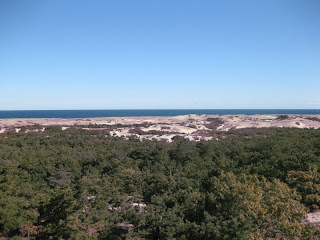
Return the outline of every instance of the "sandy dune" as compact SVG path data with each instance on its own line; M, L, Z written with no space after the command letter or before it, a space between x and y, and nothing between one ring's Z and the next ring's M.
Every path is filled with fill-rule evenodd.
M307 214L306 217L305 223L309 223L315 225L320 225L320 211L315 211L317 212L309 213Z
M78 119L56 119L52 118L42 119L0 119L0 134L9 131L21 131L23 126L27 127L26 132L44 131L44 128L51 126L61 126L63 131L71 127L81 128L89 130L104 130L112 136L125 137L135 136L139 139L153 139L170 141L173 136L181 136L193 140L207 140L214 139L214 132L221 132L238 129L251 128L313 128L317 129L320 128L320 115L183 115L172 117L110 117L100 118Z

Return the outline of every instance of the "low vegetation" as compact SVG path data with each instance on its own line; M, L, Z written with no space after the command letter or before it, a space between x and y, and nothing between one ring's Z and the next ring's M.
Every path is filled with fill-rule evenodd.
M279 115L277 118L277 120L285 120L289 118L289 116L287 115Z
M306 119L313 121L315 121L320 122L320 119L316 117L309 117Z
M206 127L214 131L215 132L217 128L223 124L224 124L224 121L218 118L207 118L207 120L209 123L203 125Z

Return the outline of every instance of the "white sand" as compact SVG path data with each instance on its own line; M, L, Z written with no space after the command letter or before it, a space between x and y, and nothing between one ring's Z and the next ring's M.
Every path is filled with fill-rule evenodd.
M317 211L313 213L308 213L306 216L306 222L314 225L320 225L320 211Z

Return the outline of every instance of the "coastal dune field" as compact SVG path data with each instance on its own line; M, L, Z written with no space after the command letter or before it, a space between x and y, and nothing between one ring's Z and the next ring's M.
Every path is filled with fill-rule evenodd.
M255 128L312 128L316 129L320 128L320 115L195 115L191 114L172 117L114 117L92 118L74 118L70 119L50 118L18 119L0 119L0 133L11 131L38 132L43 131L49 126L60 126L63 131L71 127L76 128L80 128L88 130L104 130L111 136L128 138L135 137L141 140L147 139L164 140L171 142L174 136L180 136L194 141L215 139L215 133L226 132L232 130Z
M88 171L88 176L83 177L85 180L92 176L91 170L95 167L104 171L111 171L106 173L104 172L96 178L99 180L106 176L111 178L107 181L114 181L114 179L123 177L124 180L117 182L118 185L123 184L128 185L125 181L134 179L138 179L142 183L156 179L155 183L164 184L159 186L167 186L166 178L173 179L171 173L170 164L177 162L177 166L182 168L181 172L185 171L186 179L191 179L190 182L195 181L199 181L199 186L202 186L197 176L207 176L221 167L222 172L229 168L233 167L238 171L242 170L244 174L249 174L245 171L251 167L252 171L256 169L262 172L260 176L264 177L262 173L268 176L277 176L277 174L284 172L283 176L286 176L287 182L284 182L289 185L290 181L298 186L292 185L295 191L300 191L302 201L299 206L292 203L298 204L294 195L282 195L291 200L283 204L278 210L284 212L288 210L280 209L284 206L298 206L301 211L301 217L295 224L301 228L306 228L315 227L315 231L319 231L320 221L320 214L318 198L318 193L315 195L313 189L318 189L319 185L318 181L319 177L316 163L317 155L317 142L319 139L319 130L313 131L294 131L288 130L280 131L269 131L271 132L282 132L286 133L279 136L284 139L279 140L276 133L270 138L263 134L268 131L253 131L253 133L258 132L257 137L250 135L250 130L255 129L282 128L316 129L320 129L320 115L287 115L283 114L263 115L197 115L191 114L187 115L182 115L171 117L165 117L161 116L157 117L150 116L140 117L113 117L91 118L70 118L66 119L58 118L36 118L6 119L0 119L0 143L3 143L3 150L11 154L3 155L1 162L2 166L8 167L8 169L12 169L16 168L16 171L20 171L28 176L38 171L26 171L20 166L18 161L29 161L29 157L20 157L29 155L35 159L30 165L36 169L42 164L42 160L38 161L40 158L47 162L43 168L47 170L47 165L51 166L48 171L48 175L44 174L45 178L45 182L49 182L48 189L52 189L52 185L58 187L71 183L72 174L82 171L76 171L77 164L73 165L73 161L83 161L83 169L87 167L88 161L91 165ZM258 181L253 174L250 178L245 178L238 180L236 175L230 175L231 171L226 175L221 174L221 180L224 184L215 186L221 187L221 191L228 196L229 192L229 188L224 182L231 182L230 189L236 189L237 198L241 199L242 196L247 196L248 192L251 199L245 201L253 201L252 204L261 204L263 199L260 196L264 196L267 200L270 195L274 194L263 190L259 185L249 185L251 180ZM129 210L134 210L138 214L145 214L152 211L152 207L156 206L152 201L145 198L148 202L141 201L142 197L138 196L134 203L132 199L134 199L133 195L123 192L121 198L119 197L121 204L115 202L103 200L104 207L102 213L106 213L106 208L111 217L113 212L122 213L121 208ZM185 161L194 161L193 163L183 164L184 159L189 159L186 155L192 153L188 148L193 146L195 151L197 145L202 146L207 152L207 157L200 157L193 159ZM102 188L101 192L91 194L84 194L84 209L88 209L87 206L93 207L96 200L100 202L99 197L106 195L106 191ZM221 157L215 154L213 149L217 149L217 153L225 149L231 149L234 144L230 136L244 136L238 143L243 146L238 147L234 154L231 150L227 159L223 153ZM161 145L161 155L166 148L163 159L159 157L154 163L151 156L155 151L146 152L150 155L146 155L145 159L140 158L139 146L142 146L141 151L144 154L146 149L152 146L156 149ZM157 172L154 176L150 175L150 171L146 166L153 168L153 164L161 164L156 161L169 161L161 163L165 168L164 172L169 169L168 176L164 174L160 175ZM284 190L291 194L289 187L285 188L286 185L280 182L261 182L264 184L269 184L282 194ZM115 225L115 229L129 232L135 227L134 223L123 222L119 222ZM94 227L87 228L90 234L104 234L98 225L91 225ZM315 171L300 169L295 166L304 166L308 160L315 166ZM60 161L64 161L69 158L73 160L69 170L61 164L57 167L56 162ZM90 147L88 149L81 144L77 145L73 145L73 138L76 142L80 136L83 141L88 141ZM273 143L269 146L275 146L276 144L286 142L285 146L278 149L277 147L265 148L264 143L269 143ZM46 139L47 143L42 145L40 142L28 145L32 141L39 138ZM190 174L190 169L197 168L199 163L203 165L195 175ZM312 151L306 153L304 144L309 141L309 137L312 139L309 143ZM247 190L247 186L251 186L253 189L260 188L259 196L254 198L251 196L257 196L254 190ZM144 185L140 184L133 184L129 186L138 189ZM191 141L200 141L203 140L215 140L217 141L200 142L199 144ZM194 196L204 194L197 190L194 190ZM99 161L95 159L101 159L101 167L94 165ZM276 195L276 201L284 201L283 198ZM299 187L306 185L309 192L304 192L306 188L299 189ZM302 132L302 134L290 135L289 132ZM273 218L268 215L262 214L264 219ZM46 221L45 218L40 220L40 227ZM221 182L216 176L214 184ZM304 204L310 209L301 210ZM152 185L152 191L157 188L158 185ZM117 137L126 139L128 140L118 141ZM297 151L291 151L285 152L289 149L294 149L297 148ZM60 155L56 155L58 151L65 151ZM189 141L179 141L183 138L191 140ZM122 147L121 152L116 149L118 146ZM210 162L212 169L206 169ZM268 167L267 174L264 170L265 166ZM238 159L241 159L241 163L237 166ZM99 158L95 156L106 156L106 158ZM247 181L246 186L240 181ZM15 155L11 153L16 151L19 153ZM114 173L110 169L118 169ZM157 140L152 142L143 140ZM109 158L108 151L112 153ZM281 227L283 224L284 220L281 220ZM56 143L50 147L50 143ZM41 151L37 147L42 146ZM288 165L280 165L284 162ZM263 166L263 170L259 170L261 166ZM179 172L174 176L180 176ZM153 193L154 196L161 193ZM247 205L244 205L247 213ZM196 150L200 152L201 147ZM279 166L285 168L280 170ZM137 159L134 158L137 152ZM34 151L30 155L29 151ZM15 183L17 187L21 185ZM278 203L273 203L272 207ZM6 209L10 209L9 204ZM83 209L80 213L85 213ZM49 155L40 155L45 153ZM43 194L41 191L37 194ZM210 196L216 193L212 192ZM95 132L87 132L89 131L97 131ZM95 137L99 134L99 138ZM26 144L22 144L25 140ZM275 161L272 159L280 159ZM141 163L141 167L135 167L140 165ZM136 141L137 138L141 141ZM300 139L303 142L300 144ZM41 152L39 157L38 152ZM206 183L206 180L201 180ZM221 202L225 201L222 198ZM297 141L299 144L295 145ZM128 163L137 165L130 165ZM33 166L32 164L39 164ZM6 185L12 184L11 182ZM92 138L87 136L93 136ZM225 176L229 176L227 179ZM162 193L165 195L168 193ZM317 237L314 239L320 239ZM185 168L181 167L188 166ZM217 148L219 146L222 148Z

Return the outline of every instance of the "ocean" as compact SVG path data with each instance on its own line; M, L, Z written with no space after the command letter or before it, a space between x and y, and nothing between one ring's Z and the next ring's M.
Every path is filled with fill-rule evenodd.
M320 114L320 109L140 109L142 110L136 109L138 110L6 110L0 111L0 119L15 118L83 118L106 117L122 117L145 116L172 116L194 114L219 115L237 115L242 114L246 115L263 114Z

